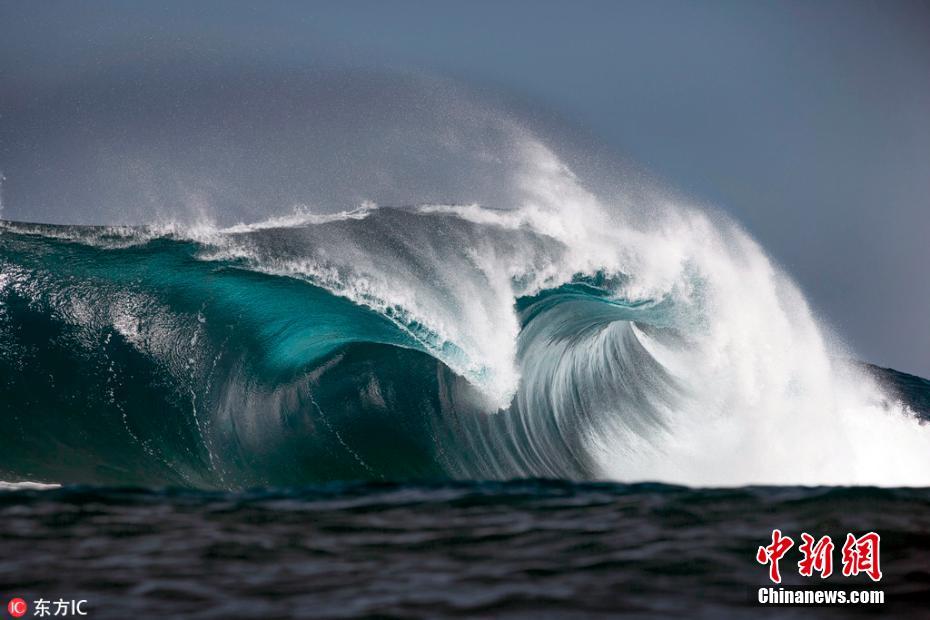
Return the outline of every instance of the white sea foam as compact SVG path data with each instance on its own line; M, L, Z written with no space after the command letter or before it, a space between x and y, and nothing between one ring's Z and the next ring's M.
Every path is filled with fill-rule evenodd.
M905 409L892 403L873 380L843 361L850 353L817 319L797 286L736 223L655 192L648 196L598 195L544 143L515 128L511 178L515 203L504 209L472 204L430 204L391 213L370 203L349 211L325 215L304 207L255 223L219 227L205 219L196 224L162 223L139 229L41 229L41 233L109 247L124 247L164 236L203 243L203 260L234 260L259 271L307 280L388 316L431 353L474 384L486 396L488 413L523 405L519 415L531 437L541 436L546 415L560 434L579 433L600 477L624 480L657 480L703 485L760 483L930 485L930 431ZM522 332L514 301L572 281L577 274L606 274L615 287L610 295L626 304L648 303L626 326L604 328L566 344L544 331L538 343ZM675 327L675 337L661 336L649 327L661 324ZM132 342L132 321L115 323ZM667 310L661 321L647 309L659 304ZM655 370L656 376L641 376L644 368ZM547 446L526 448L542 454ZM630 387L630 376L643 383Z
M470 229L450 227L443 243L432 237L429 228L385 228L378 237L344 230L328 239L311 234L313 250L300 256L266 252L255 238L215 243L225 257L238 257L267 272L305 278L396 318L402 325L424 325L437 338L423 345L486 392L492 409L508 407L519 388L542 391L556 404L570 397L562 391L579 387L561 382L527 386L527 362L518 351L520 327L514 308L515 298L571 281L575 273L625 274L622 286L612 294L626 301L671 299L682 338L669 345L634 327L632 335L681 388L681 396L650 395L664 423L645 432L630 424L630 403L616 403L616 411L600 412L594 423L578 415L587 446L604 477L625 480L653 479L693 484L792 483L813 484L927 484L930 480L930 432L905 410L884 404L888 400L872 380L840 361L849 355L841 343L822 327L797 287L736 224L656 194L647 205L597 197L547 146L524 136L520 148L522 156L513 177L523 199L514 209L491 209L476 205L421 205L414 212L434 218L445 216L475 225ZM272 227L307 226L368 216L369 209L318 218L308 213L225 229L222 233L246 233ZM620 381L629 367L604 366L616 376L598 379ZM523 416L554 415L540 411L527 411ZM652 217L643 218L637 209L648 209ZM581 354L576 364L593 364ZM583 389L598 390L594 382ZM557 372L570 373L568 364Z
M7 491L34 490L46 490L60 488L61 484L33 482L28 481L18 482L12 482L0 481L0 492Z

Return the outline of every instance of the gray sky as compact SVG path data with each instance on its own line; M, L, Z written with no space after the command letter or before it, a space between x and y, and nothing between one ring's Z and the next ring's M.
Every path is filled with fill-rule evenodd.
M222 58L228 63L262 63L294 69L350 66L421 72L451 78L540 106L636 161L692 197L732 213L801 284L816 307L867 360L930 377L930 87L930 2L549 2L155 3L35 3L0 0L0 131L0 168L9 178L21 151L9 146L28 137L25 129L2 127L36 99L95 80L104 71L132 72L134 66L161 59L182 59L178 73L191 61ZM12 177L4 196L4 218L30 219L17 205Z

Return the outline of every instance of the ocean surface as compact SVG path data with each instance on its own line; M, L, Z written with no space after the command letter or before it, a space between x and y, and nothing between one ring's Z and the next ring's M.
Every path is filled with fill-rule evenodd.
M812 617L884 612L899 617L930 617L930 382L856 361L822 328L798 290L743 233L691 212L680 212L658 228L603 218L591 204L568 218L539 208L501 211L470 205L370 206L329 216L303 212L250 225L115 227L56 226L3 222L0 232L0 595L26 600L83 600L94 618L579 617ZM842 543L847 532L881 534L882 582L834 575L820 585L885 590L885 606L760 608L754 598L768 571L754 559L776 527L797 540L804 531ZM797 556L782 561L785 584L812 584L793 571Z
M358 483L236 493L79 487L0 492L0 594L32 600L85 599L89 618L338 618L361 617L426 618L456 617L573 618L603 617L798 618L873 615L924 619L930 612L930 491L923 489L756 487L729 489L698 489L652 484L629 485L527 480L502 483ZM798 540L802 531L842 540L847 532L877 531L881 534L882 582L856 577L800 578L795 549L780 562L784 583L885 591L884 605L767 608L755 603L758 587L768 585L767 568L755 562L756 548L768 544L774 527Z

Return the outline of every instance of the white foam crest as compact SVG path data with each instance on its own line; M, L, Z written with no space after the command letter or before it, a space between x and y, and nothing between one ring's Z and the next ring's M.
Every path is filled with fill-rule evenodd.
M356 209L328 214L314 213L311 208L305 205L296 206L291 214L280 216L274 216L255 223L241 223L218 230L217 232L232 234L239 234L277 228L287 228L339 221L364 219L379 207L373 202L365 202Z
M628 274L632 278L618 294L629 300L674 298L677 310L691 319L680 323L688 345L668 349L640 331L635 333L642 343L682 384L689 396L670 412L667 429L648 436L633 436L626 424L593 428L587 440L606 478L630 480L658 480L699 485L762 483L914 485L930 483L930 430L900 406L886 406L887 398L873 380L843 361L849 352L822 327L796 285L769 260L762 248L735 224L657 195L648 207L656 216L646 225L632 223L629 204L606 205L583 187L576 176L545 146L531 141L525 145L524 165L517 176L526 201L514 211L488 210L476 205L425 206L421 212L454 215L476 223L510 229L529 229L560 241L567 249L559 265L553 266L536 288L570 279L572 273L603 271ZM512 275L520 271L512 265L504 270Z
M47 483L27 481L15 482L0 481L0 492L7 491L24 491L47 490L60 488L62 485L55 483Z
M883 408L881 389L871 380L837 360L847 355L841 343L829 340L797 287L772 263L759 246L738 227L695 210L658 202L660 217L649 230L608 225L594 198L575 188L570 175L544 159L543 170L556 174L531 183L541 204L565 201L567 225L556 233L570 245L575 266L601 265L633 275L634 282L624 293L629 297L672 295L679 306L697 314L686 333L690 345L656 354L685 386L690 395L671 416L669 433L646 438L646 447L630 452L630 434L621 424L617 437L590 437L608 478L649 479L696 484L790 483L923 484L930 482L930 432L905 411ZM623 208L615 210L615 223L623 222ZM651 339L639 333L648 349Z
M617 423L592 426L586 439L604 477L627 480L649 479L696 484L794 483L930 484L930 433L903 409L881 405L887 399L875 383L836 359L847 356L842 344L828 337L798 289L736 224L656 194L645 204L621 197L608 201L594 194L552 151L534 139L523 139L513 181L520 199L514 209L496 210L473 204L419 206L415 212L432 217L445 215L477 225L484 233L479 239L450 227L446 244L437 243L429 230L385 229L382 237L314 238L314 250L307 255L279 257L262 253L255 240L236 236L272 227L306 226L368 217L370 208L322 217L307 212L204 234L216 247L211 256L244 259L257 269L309 280L396 319L401 326L422 325L436 338L423 342L445 363L481 388L494 408L508 406L521 380L515 298L568 282L578 273L626 274L616 295L628 301L671 299L683 337L676 348L660 343L641 330L634 333L643 345L681 384L688 396L667 412L666 430L646 435L632 433L621 418L629 412L616 411Z
M162 234L146 228L125 226L109 226L87 227L35 224L0 221L0 231L7 231L18 234L35 235L58 240L73 242L95 247L108 248L122 248L145 243Z
M226 236L280 228L290 228L349 220L363 220L379 207L371 202L364 202L357 208L329 214L317 213L305 205L297 205L289 214L272 216L263 220L224 227L218 226L212 218L202 214L192 221L170 219L152 222L143 226L71 226L36 224L0 221L0 229L20 234L39 235L44 237L63 240L106 249L116 249L142 245L160 238L178 239L219 246L228 245Z
M446 287L433 288L418 270L419 262L407 263L398 259L392 262L375 247L343 244L316 247L313 255L281 258L265 255L247 240L227 239L202 256L208 260L239 260L264 273L305 280L384 315L459 374L473 381L484 392L490 410L505 408L509 405L519 378L515 366L515 344L519 326L513 310L513 295L509 278L504 274L492 279L485 278L477 264L483 261L482 255L467 251L460 255L453 254L435 262L434 267L449 270L439 275ZM488 264L498 266L493 260Z

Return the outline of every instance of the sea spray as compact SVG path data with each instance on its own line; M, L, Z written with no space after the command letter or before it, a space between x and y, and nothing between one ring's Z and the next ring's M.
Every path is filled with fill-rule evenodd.
M301 209L291 217L235 226L61 227L6 223L0 244L0 362L3 366L3 479L55 482L165 483L225 488L371 477L487 478L555 477L725 484L761 483L912 484L927 481L930 436L906 401L890 397L868 374L842 360L843 350L819 325L799 291L752 240L733 223L656 196L645 221L628 205L599 198L543 144L530 141L515 176L524 198L510 210L489 209L475 204L364 208L323 216ZM58 445L62 459L48 459L47 445Z

